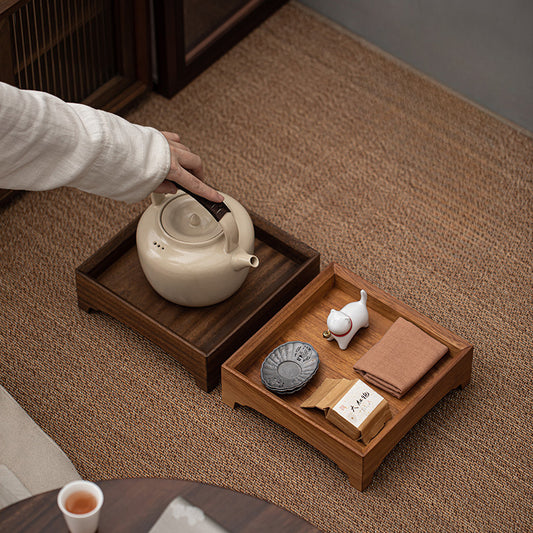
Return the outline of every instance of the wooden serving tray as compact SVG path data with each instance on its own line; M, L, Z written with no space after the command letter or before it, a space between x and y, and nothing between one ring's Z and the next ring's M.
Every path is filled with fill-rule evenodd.
M232 408L237 404L251 407L300 436L331 459L347 474L352 485L362 491L371 483L373 474L386 456L415 423L452 389L466 386L470 380L472 363L473 347L467 342L371 284L337 264L332 263L226 361L222 368L222 400ZM318 386L325 378L362 378L353 368L353 364L379 340L398 317L404 317L449 348L449 352L400 400L373 385L369 384L388 401L393 415L378 435L366 445L349 437L325 418L322 412L316 409L304 409L299 406ZM310 383L294 395L279 396L267 390L261 382L260 371L263 360L277 346L288 341L301 341L310 343L318 352L320 359L319 369ZM368 292L369 328L359 330L345 351L340 350L336 342L322 338L322 332L327 329L326 320L331 308L339 309L349 302L359 300L361 288Z
M255 231L255 253L260 259L259 267L251 271L242 287L232 297L216 305L200 308L183 307L167 301L157 294L148 283L139 263L136 244L136 230L139 217L133 221L76 270L76 282L79 307L87 311L93 309L107 313L148 338L183 364L193 375L198 385L208 392L220 382L220 368L223 362L246 340L265 323L310 281L318 274L320 267L320 254L260 217L251 213Z

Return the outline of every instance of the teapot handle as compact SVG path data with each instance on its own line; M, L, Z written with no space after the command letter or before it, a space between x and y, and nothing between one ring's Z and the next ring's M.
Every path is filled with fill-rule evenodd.
M230 253L238 247L239 233L237 225L233 214L227 205L223 202L214 202L196 194L190 191L181 185L178 185L178 189L180 189L200 203L215 219L222 226L226 240L225 247L226 253Z
M180 189L192 197L197 201L214 217L217 222L220 222L224 215L230 212L230 210L224 202L214 202L192 192L187 189L181 185L177 185L179 190Z
M196 200L219 222L224 215L231 210L222 202L214 202L192 192L180 185L178 185L178 190L181 189ZM165 200L168 194L162 193L152 193L151 196L152 203L157 206L161 205Z

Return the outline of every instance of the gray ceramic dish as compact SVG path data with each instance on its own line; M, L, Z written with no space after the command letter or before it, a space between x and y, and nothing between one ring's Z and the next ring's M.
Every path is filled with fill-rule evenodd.
M296 392L305 386L312 378L318 369L319 365L319 360L318 353L310 344L298 341L290 341L275 348L264 360L261 369L261 379L266 388L278 394L290 394Z

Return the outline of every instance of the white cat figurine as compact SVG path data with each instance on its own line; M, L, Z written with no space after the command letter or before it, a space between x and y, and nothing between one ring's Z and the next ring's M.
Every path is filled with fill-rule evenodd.
M324 336L330 341L334 339L336 340L341 350L345 350L353 337L358 330L363 327L368 327L369 323L369 314L366 306L367 294L363 289L360 293L361 297L360 301L348 303L339 311L332 309L327 319L327 323L329 335L325 332Z

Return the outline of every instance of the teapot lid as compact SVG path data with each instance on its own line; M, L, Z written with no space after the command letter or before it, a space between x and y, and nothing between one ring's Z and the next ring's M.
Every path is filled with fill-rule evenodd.
M175 239L187 243L205 243L217 237L222 231L221 226L205 208L198 202L186 193L175 197L165 204L162 209L160 216L161 225L165 232Z

